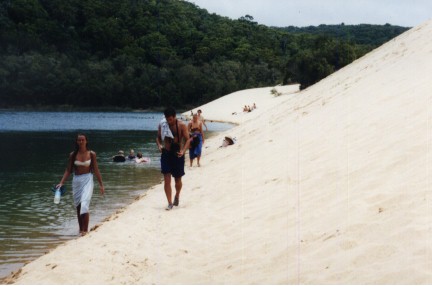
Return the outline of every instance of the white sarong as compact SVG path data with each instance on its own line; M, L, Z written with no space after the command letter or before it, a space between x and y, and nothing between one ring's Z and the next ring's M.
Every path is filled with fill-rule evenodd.
M75 207L81 204L80 214L84 214L89 212L89 208L94 186L93 177L93 173L89 173L85 174L79 175L74 175L72 183L73 195Z

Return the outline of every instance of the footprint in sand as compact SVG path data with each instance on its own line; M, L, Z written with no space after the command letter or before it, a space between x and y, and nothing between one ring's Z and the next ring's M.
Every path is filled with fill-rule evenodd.
M351 240L347 240L342 242L341 243L340 245L341 249L345 250L349 250L355 248L357 245L358 244L354 241Z

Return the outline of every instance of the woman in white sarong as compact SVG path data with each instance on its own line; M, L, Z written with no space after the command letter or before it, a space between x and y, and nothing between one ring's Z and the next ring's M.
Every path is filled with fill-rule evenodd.
M71 174L72 172L74 174L72 184L74 202L77 212L78 221L81 235L85 235L88 231L89 219L89 208L94 186L93 177L93 172L95 173L100 187L100 192L103 196L105 192L101 175L99 171L96 157L96 153L88 149L88 142L86 136L82 134L78 134L76 139L75 150L69 156L68 164L63 177L57 187L57 188L61 187Z

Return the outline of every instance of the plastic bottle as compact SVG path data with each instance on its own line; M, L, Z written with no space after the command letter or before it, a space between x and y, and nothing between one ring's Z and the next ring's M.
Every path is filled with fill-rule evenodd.
M54 201L55 204L59 204L61 196L60 188L57 188L55 192Z

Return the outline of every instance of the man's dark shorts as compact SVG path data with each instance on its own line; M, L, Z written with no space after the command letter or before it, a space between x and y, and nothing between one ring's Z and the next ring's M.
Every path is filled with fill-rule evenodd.
M166 174L171 173L174 178L178 178L183 176L185 175L184 168L185 160L185 156L180 157L180 158L176 155L163 149L161 156L161 173Z

